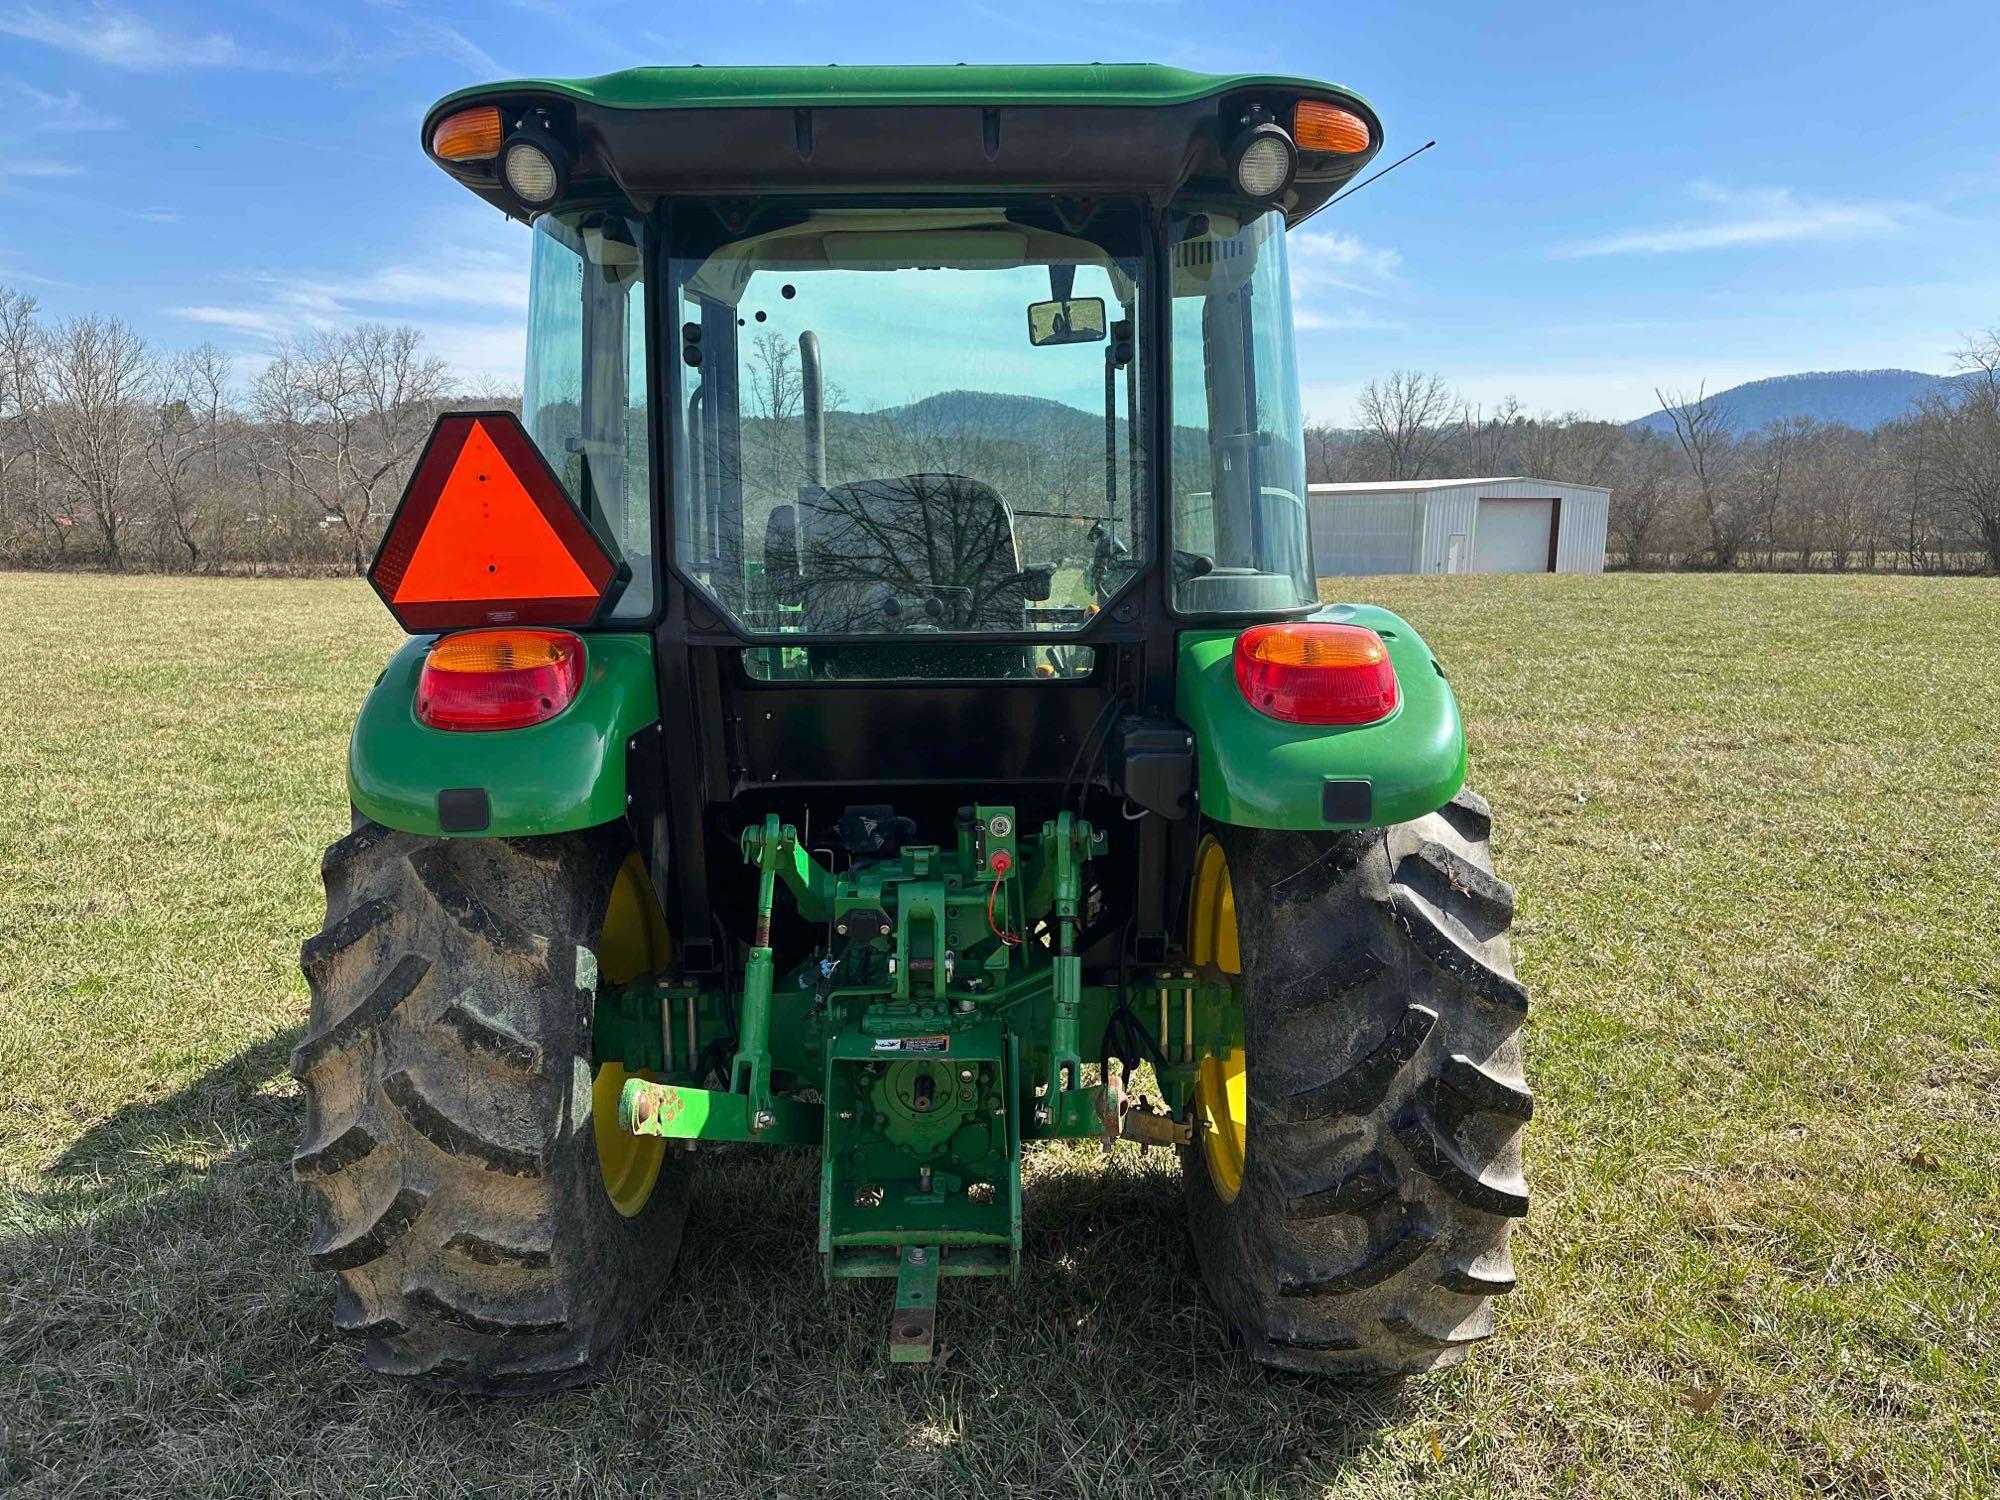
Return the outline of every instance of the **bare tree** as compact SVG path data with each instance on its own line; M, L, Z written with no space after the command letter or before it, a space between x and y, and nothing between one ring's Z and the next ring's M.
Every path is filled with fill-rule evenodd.
M257 386L258 409L279 430L278 461L284 477L318 508L320 526L337 529L354 572L364 572L382 521L452 383L444 362L421 354L421 334L413 328L365 324L344 332L323 331L284 346Z
M1865 552L1879 518L1876 500L1885 479L1864 435L1834 424L1815 424L1801 445L1797 463L1798 482L1794 487L1795 499L1786 520L1786 529L1802 554L1801 568L1823 549L1833 571L1846 571L1857 552Z
M1628 442L1616 473L1607 477L1611 485L1608 527L1632 568L1641 569L1647 567L1662 530L1679 496L1674 449L1656 433L1641 429Z
M156 370L151 393L152 417L147 429L143 457L152 485L155 517L162 544L184 554L189 571L200 569L205 536L218 529L222 491L219 427L225 407L230 361L210 343L161 361Z
M34 429L42 406L41 333L37 319L37 303L33 297L0 285L0 559L24 561L42 519L42 452Z
M1948 562L1946 546L1939 524L1930 486L1931 414L1920 405L1910 416L1891 424L1877 439L1898 481L1898 494L1885 533L1902 566L1919 574L1943 572Z
M1516 432L1511 472L1577 484L1607 485L1628 439L1620 425L1595 419L1580 412L1572 411L1558 416L1546 415L1520 424Z
M748 352L744 407L747 428L744 480L761 485L774 504L788 499L794 487L805 477L807 465L801 448L802 430L796 424L803 410L804 386L798 345L779 332L767 330L756 335Z
M1943 543L1958 538L1967 549L1977 549L1988 570L2000 570L2000 328L1973 337L1955 357L1964 377L1921 402L1916 421L1919 465L1916 488L1935 516Z
M1709 559L1718 569L1734 566L1746 531L1744 512L1730 483L1735 444L1730 429L1730 413L1725 405L1705 392L1705 382L1694 393L1655 391L1670 421L1691 475L1706 527Z
M1811 418L1790 418L1771 422L1756 439L1743 444L1739 480L1744 493L1742 518L1748 528L1741 541L1746 544L1762 541L1765 568L1774 568L1796 483L1795 460L1800 448L1813 439L1815 424ZM1801 555L1794 566L1805 568L1808 558Z
M1308 483L1338 482L1344 477L1346 451L1349 445L1348 435L1330 423L1314 421L1306 424L1303 430L1307 468Z
M1366 433L1371 465L1377 472L1369 477L1388 479L1424 478L1446 447L1457 428L1461 403L1440 375L1402 369L1380 381L1370 380L1364 387L1356 408L1359 424Z
M1510 395L1488 416L1481 408L1468 404L1462 407L1454 422L1455 435L1451 445L1453 467L1468 475L1497 476L1516 471L1515 448L1530 420L1517 400Z
M140 461L147 415L144 404L151 359L143 338L119 319L88 315L65 322L46 336L44 348L47 400L42 428L49 458L69 498L69 516L85 515L95 526L100 564L111 571L123 568L123 535L133 498L132 481Z

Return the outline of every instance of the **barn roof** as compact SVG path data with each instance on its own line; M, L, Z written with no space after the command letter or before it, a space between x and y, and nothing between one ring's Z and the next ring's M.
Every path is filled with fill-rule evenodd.
M1402 493L1507 484L1536 484L1572 490L1589 490L1609 495L1608 487L1547 479L1534 476L1487 476L1481 477L1392 480L1309 484L1308 491L1312 494Z

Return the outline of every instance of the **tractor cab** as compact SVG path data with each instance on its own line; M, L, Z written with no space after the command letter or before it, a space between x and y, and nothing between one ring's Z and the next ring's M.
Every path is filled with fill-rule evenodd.
M673 594L762 648L744 662L762 680L1088 676L1111 622L1165 609L1180 617L1275 615L1314 608L1284 232L1350 179L1378 148L1379 129L1360 100L1297 80L1212 80L1155 68L885 69L643 70L585 84L471 91L437 106L426 139L445 169L535 231L524 422L579 503L599 515L634 566L610 619L644 621L675 611ZM906 651L810 649L836 639Z
M1512 896L1487 872L1483 804L1463 791L1464 739L1444 673L1408 624L1367 604L1322 605L1312 564L1286 238L1374 158L1382 131L1359 97L1306 79L1099 66L660 69L463 90L429 111L423 147L447 174L529 230L528 352L521 408L442 417L369 576L411 637L363 704L348 763L358 830L328 854L329 927L306 951L316 1022L295 1063L314 1105L299 1173L319 1184L338 1308L378 1369L460 1389L559 1384L598 1367L648 1301L680 1235L687 1149L705 1140L818 1146L825 1274L894 1279L893 1358L928 1359L938 1278L1013 1274L1022 1253L1024 1145L1084 1136L1181 1150L1197 1252L1232 1325L1259 1358L1297 1368L1383 1374L1457 1359L1501 1273L1523 1113L1504 930Z

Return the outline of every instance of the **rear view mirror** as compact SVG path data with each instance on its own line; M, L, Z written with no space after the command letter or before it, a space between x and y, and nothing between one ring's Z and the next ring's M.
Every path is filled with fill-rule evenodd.
M1107 337L1105 302L1100 298L1051 300L1032 304L1027 308L1031 344L1035 347L1101 341Z

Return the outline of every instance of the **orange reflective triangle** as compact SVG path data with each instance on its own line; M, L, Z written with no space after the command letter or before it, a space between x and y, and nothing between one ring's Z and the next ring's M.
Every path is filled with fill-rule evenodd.
M371 583L400 622L413 631L502 623L587 624L620 571L557 480L514 415L502 413L449 413L440 418L370 570Z
M594 597L598 593L499 453L483 425L475 424L468 434L391 602L433 602L451 600Z

